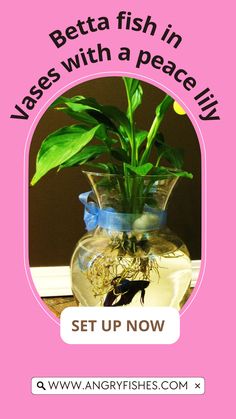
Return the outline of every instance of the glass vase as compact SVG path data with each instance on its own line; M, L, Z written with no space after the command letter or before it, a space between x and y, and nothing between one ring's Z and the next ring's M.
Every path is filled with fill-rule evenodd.
M179 237L168 229L166 225L166 209L169 198L178 178L158 179L154 176L122 176L84 172L89 180L92 190L81 195L80 198L85 207L85 221L88 232L79 240L71 260L72 284L72 290L78 304L82 306L119 306L152 307L168 306L180 309L190 286L192 276L191 263L187 247Z

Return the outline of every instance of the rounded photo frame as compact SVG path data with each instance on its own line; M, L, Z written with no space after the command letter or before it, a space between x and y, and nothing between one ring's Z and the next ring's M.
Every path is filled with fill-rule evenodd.
M198 236L195 229L193 236L193 240L198 243L194 251L196 256L192 259L201 259L198 255L202 254L200 266L195 264L194 268L197 273L197 280L193 291L180 311L181 316L190 305L198 292L202 279L203 272L205 264L205 224L206 220L205 215L206 211L205 191L206 183L205 179L206 175L205 167L206 167L204 142L198 125L193 115L183 102L172 92L165 86L160 85L159 83L146 77L131 73L127 73L118 74L112 72L108 73L102 73L79 79L57 92L44 106L38 114L31 127L25 149L25 157L26 179L32 178L32 163L35 158L35 149L33 152L32 145L35 141L36 148L35 136L37 135L37 130L41 130L40 123L44 129L57 129L60 127L54 122L50 123L52 127L48 127L48 121L46 125L43 119L47 118L48 107L48 105L53 103L59 96L68 94L68 91L79 89L81 92L81 87L86 90L90 84L89 90L94 94L94 85L101 85L97 89L96 95L101 99L104 95L104 88L100 88L105 79L106 95L105 101L110 99L111 91L119 102L114 104L120 107L118 91L120 92L119 87L117 90L108 87L112 80L117 80L123 77L136 78L143 82L148 89L159 91L160 96L167 92L173 98L187 111L189 123L191 121L191 127L195 140L198 140L196 147L199 148L198 153L198 202L202 204L198 210L198 216L193 216L187 206L186 211L190 216L188 226L192 222L195 226L200 219L200 230L198 225ZM55 250L55 243L60 246L60 235L57 230L47 228L48 232L48 238L40 244L41 250L38 246L37 235L45 236L42 226L45 220L45 214L51 212L48 211L45 198L40 198L40 195L30 201L30 209L28 212L28 200L31 193L28 189L27 179L26 181L25 190L25 265L30 286L36 299L47 314L57 323L60 323L49 306L48 307L39 295L38 291L35 286L35 281L32 280L32 272L35 271L35 267L44 266L65 266L65 252L63 255ZM60 174L61 180L64 176L64 191L61 196L63 196L66 203L67 209L64 206L64 215L59 212L55 213L51 213L52 217L60 221L58 224L62 226L65 215L68 210L68 200L72 191L75 198L73 201L73 210L76 217L71 217L71 213L68 214L69 224L73 218L76 220L74 227L65 227L67 231L72 230L76 231L72 235L72 239L66 239L72 252L71 240L74 240L74 246L81 234L76 228L80 223L80 228L83 229L82 212L83 212L82 205L79 211L78 198L77 198L79 191L76 192L65 187L65 183L69 182L68 175ZM63 190L62 186L58 186L60 192L56 199L52 192L55 179L54 178L50 186L45 186L47 182L45 180L43 187L46 188L44 192L54 206L61 208L60 195ZM152 110L152 115L154 110L153 103L155 99L152 95L148 95L147 102ZM192 199L188 192L184 191L188 201L196 206L196 198ZM31 215L29 227L30 239L30 244L26 239L28 236L27 226L29 213ZM31 158L31 175L27 171L29 154ZM45 243L54 243L53 250L48 251ZM47 254L54 253L51 260L44 257L42 254ZM177 207L179 212L183 215L183 211L180 202ZM176 207L170 209L172 217L176 212ZM148 118L141 112L138 119ZM81 182L81 178L77 175L77 187ZM37 244L36 250L32 250L32 243ZM32 212L36 216L37 222L33 220ZM172 126L173 131L176 135L177 128ZM46 222L49 226L52 219L49 218ZM39 134L41 139L48 135ZM56 253L56 258L61 257L61 261L54 258ZM59 125L64 122L62 117ZM41 213L41 221L38 214ZM41 260L37 259L40 254ZM54 170L53 178L56 176ZM46 251L43 253L42 248ZM192 168L187 167L191 171ZM68 192L68 197L65 196ZM203 216L201 220L201 213ZM68 264L69 259L67 255ZM191 183L193 181L187 181ZM43 205L43 211L41 211ZM194 223L191 221L194 219ZM35 222L37 225L35 228ZM61 235L63 236L63 230ZM53 240L53 234L55 235Z

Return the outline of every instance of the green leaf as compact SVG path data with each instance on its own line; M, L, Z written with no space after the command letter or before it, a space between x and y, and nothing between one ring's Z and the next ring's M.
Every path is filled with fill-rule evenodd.
M153 164L151 163L147 163L141 166L133 166L128 164L126 165L129 170L130 171L134 173L139 176L144 176L148 174L153 167Z
M82 165L88 162L89 161L93 160L110 150L106 146L102 145L95 145L93 146L87 146L82 149L79 153L77 153L69 159L64 162L64 163L60 165L59 169L67 167Z
M183 167L184 161L184 154L182 149L172 147L164 143L160 142L156 142L158 154L157 162L157 166L162 158L163 158L167 160L174 168L180 169Z
M51 147L55 144L55 136L57 139L57 143L59 146L60 142L64 143L65 140L64 135L70 135L68 136L75 134L78 136L83 134L87 132L88 130L89 129L85 126L79 125L70 125L72 126L67 126L59 129L48 135L44 141L42 143L39 151L37 155L36 164L47 151Z
M121 110L114 106L104 106L100 104L93 98L86 98L82 96L76 96L71 98L67 98L62 96L51 106L68 114L72 117L83 122L93 125L100 123L104 124L108 129L116 133L120 133L122 136L122 132L119 128L121 125L127 135L130 131L130 124L128 119L125 114Z
M83 110L82 107L93 108L97 109L98 102L93 98L87 98L83 96L77 96L79 95L72 97L71 98L62 96L57 99L50 107L51 108L58 108L58 109L62 108L66 106L71 108L72 110L77 111Z
M137 131L136 129L135 136L135 140L138 148L139 148L147 137L148 131L144 130L141 130Z
M46 138L42 143L36 163L36 171L30 184L33 185L43 176L50 170L62 164L67 160L77 153L91 141L95 135L96 131L100 129L100 125L86 131L79 126L65 127L53 133Z
M173 100L170 96L166 95L162 101L156 108L156 115L154 119L148 134L147 139L148 142L147 147L148 151L153 144L154 139L155 140L157 133L165 114L170 106L173 102Z
M175 101L170 96L166 95L160 104L157 106L156 111L156 115L160 121L161 120L162 120L165 114L169 108L173 103Z
M64 112L73 118L84 123L88 124L91 128L99 123L103 125L103 130L106 131L106 136L100 137L98 132L97 137L101 139L108 145L113 143L109 142L110 134L112 133L117 135L123 149L128 151L129 147L129 143L126 138L129 137L131 129L129 120L125 114L121 110L114 106L106 106L100 104L93 98L86 98L82 96L77 96L70 98L62 97L57 99L51 107L55 108L56 110Z
M103 111L90 110L88 113L91 117L95 118L98 123L102 123L102 124L106 125L107 129L108 129L114 132L117 132L118 130L116 126L107 116Z
M142 100L143 91L141 85L139 84L135 92L132 97L131 104L131 105L132 112L136 112L135 111L140 104L141 104Z
M162 101L156 108L156 115L153 121L147 136L147 141L146 148L143 154L141 159L141 163L144 163L149 159L150 153L159 129L165 114L170 106L173 102L173 100L170 96L166 95Z
M182 168L184 164L184 154L182 149L178 148L169 148L171 149L167 150L163 157L175 168L179 169L183 169Z
M123 79L125 86L128 100L128 104L127 115L130 120L131 115L134 113L138 106L142 103L142 99L143 91L139 80L131 78L125 77Z
M92 114L96 117L93 117L91 112L88 113L84 112L77 113L67 109L66 112L68 115L77 120L84 123L90 127L84 127L87 129L91 128L99 124L101 125L101 127L96 133L96 137L101 140L106 142L106 143L111 145L117 143L117 140L111 137L111 132L108 133L107 131L112 129L110 123L108 124L106 119L102 116L104 115L98 113L98 112ZM115 129L112 130L115 131ZM117 134L116 131L115 134Z
M129 91L130 96L133 96L135 93L140 83L139 80L132 78L127 77L123 77L124 82L127 87Z
M78 103L70 102L69 101L65 102L68 108L72 110L74 112L78 112L76 113L92 110L98 111L96 110L98 109L94 106L90 106L92 105L85 103L88 101L84 100L82 100Z
M104 109L105 107L101 105L93 98L87 98L80 97L77 101L73 100L76 98L72 98L72 99L65 102L68 107L74 112L80 113L81 112L85 112L85 111L91 116L96 119L97 122L105 124L109 128L114 130L117 131L116 127L107 114ZM119 110L117 108L117 114Z
M109 106L105 105L101 107L101 111L103 112L105 116L111 119L116 123L118 128L119 128L120 124L126 132L129 133L130 131L130 123L127 117L124 112L123 112L118 108L114 106Z
M68 115L72 118L78 121L82 122L91 126L91 127L97 125L98 123L97 118L96 120L93 116L86 112L75 112L68 108L69 107L66 107L62 108L55 108L57 109L55 110L62 111Z
M192 173L185 171L180 170L161 166L158 167L153 169L151 174L156 175L157 175L158 179L164 179L176 177L185 177L190 179L194 178L193 177Z

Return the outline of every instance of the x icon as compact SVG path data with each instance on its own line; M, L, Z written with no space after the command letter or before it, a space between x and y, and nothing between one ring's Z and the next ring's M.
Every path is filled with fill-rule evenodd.
M198 389L196 388L200 389L200 383L195 383L195 389Z

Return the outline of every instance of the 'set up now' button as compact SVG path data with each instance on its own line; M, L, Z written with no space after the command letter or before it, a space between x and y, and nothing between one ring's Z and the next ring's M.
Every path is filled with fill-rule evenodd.
M150 307L144 308L104 307L100 308L96 307L70 307L63 310L61 317L61 337L64 342L71 344L171 344L176 342L180 335L180 319L178 310L170 307L158 307L160 308Z

